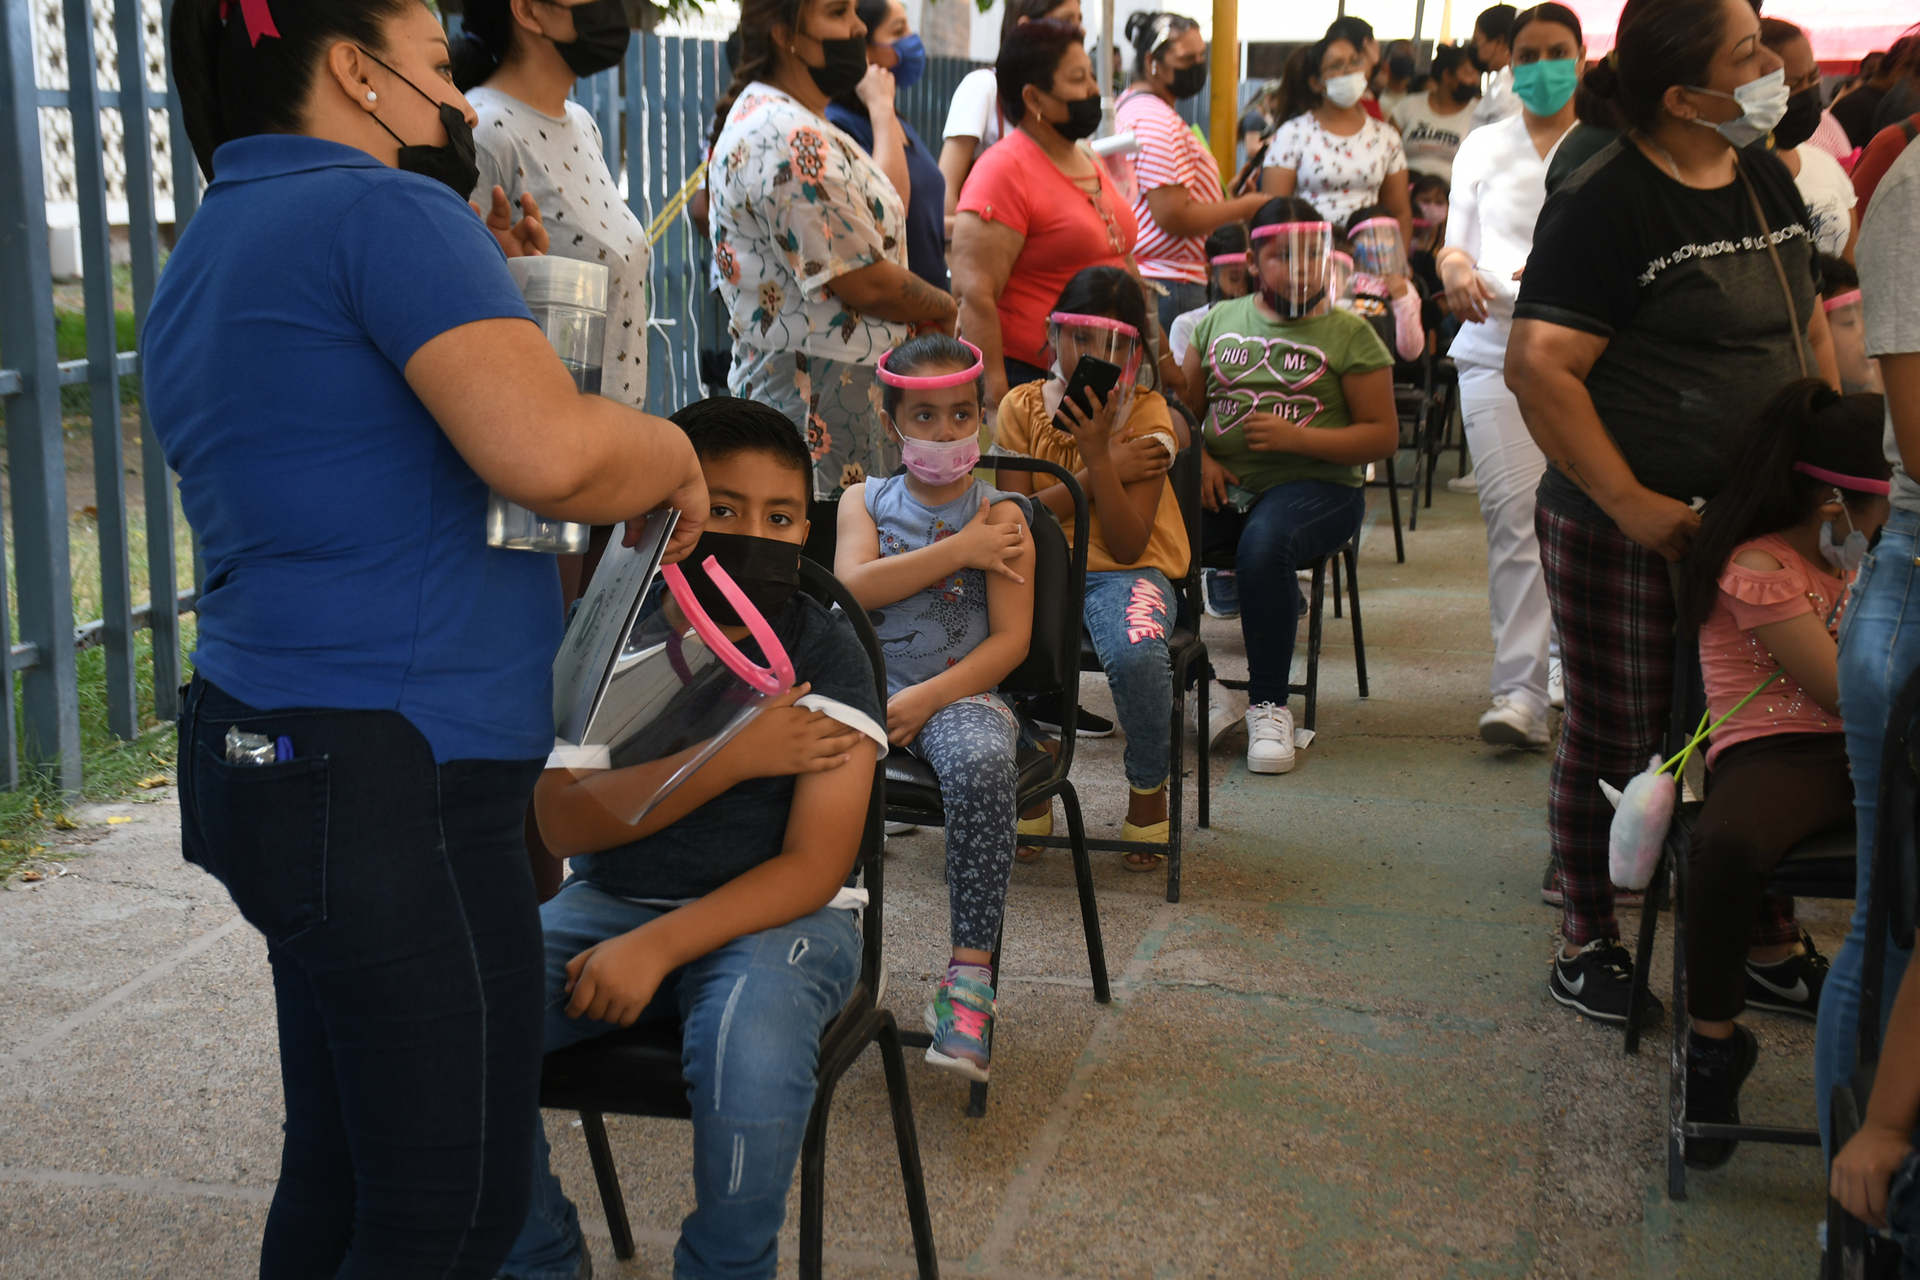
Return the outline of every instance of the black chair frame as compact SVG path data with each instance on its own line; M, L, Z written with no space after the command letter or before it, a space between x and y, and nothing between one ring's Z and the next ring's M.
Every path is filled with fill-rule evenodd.
M810 1280L822 1275L826 1136L833 1095L840 1079L871 1043L880 1047L919 1274L925 1280L937 1280L938 1265L904 1059L902 1035L890 1011L875 1002L881 984L884 931L884 865L881 830L885 791L884 762L876 762L872 791L856 865L870 899L863 913L862 973L850 999L821 1035L816 1092L800 1155L801 1206L799 1276ZM633 1237L604 1122L607 1113L689 1120L692 1113L681 1071L680 1025L656 1020L546 1055L540 1090L541 1108L578 1111L616 1256L625 1261L634 1255ZM825 603L838 605L851 622L873 664L881 705L885 705L886 687L881 649L866 613L832 574L811 560L801 560L802 588Z
M1920 714L1920 669L1911 674L1892 705L1883 744L1855 1050L1855 1067L1850 1079L1834 1085L1829 1098L1829 1126L1832 1150L1837 1152L1858 1130L1870 1099L1881 1051L1881 1010L1890 993L1882 990L1886 944L1890 935L1910 949L1920 911L1920 763L1914 756L1920 738L1914 718ZM1898 1274L1898 1249L1888 1237L1873 1231L1829 1197L1827 1243L1822 1272L1823 1280L1861 1280Z
M1313 562L1308 619L1307 672L1305 683L1289 683L1289 693L1304 696L1302 727L1310 731L1316 729L1319 664L1323 639L1328 576L1332 575L1334 617L1341 617L1341 583L1340 564L1344 561L1346 594L1350 610L1355 653L1358 696L1363 699L1370 697L1357 576L1358 537ZM1223 687L1245 690L1249 682L1236 679L1220 679ZM1207 704L1203 674L1201 714L1205 716ZM1210 568L1232 568L1232 564L1216 561L1205 565Z
M1661 895L1653 890L1664 878L1673 910L1673 968L1667 1128L1667 1191L1672 1200L1686 1199L1686 1144L1693 1138L1808 1146L1819 1145L1819 1131L1814 1128L1690 1121L1687 1112L1687 1047L1689 1038L1686 910L1693 829L1703 805L1699 800L1678 805L1644 899L1624 1039L1625 1053L1637 1054ZM1850 820L1800 841L1786 853L1769 879L1766 892L1814 898L1851 899L1856 889L1855 830ZM1676 637L1673 705L1664 753L1670 759L1696 732L1706 703L1697 636L1684 632Z
M1023 751L1019 762L1017 812L1059 796L1066 814L1069 837L1020 837L1023 844L1065 845L1071 852L1095 1001L1105 1005L1112 1000L1083 817L1070 775L1077 738L1078 682L1087 556L1088 503L1072 473L1052 462L996 455L987 464L1001 470L1020 470L1048 476L1066 486L1074 502L1076 536L1070 543L1049 508L1034 501L1031 530L1036 550L1034 644L1051 643L1052 649L1033 653L1000 686L1001 693L1019 696L1060 694L1061 715L1059 752ZM888 782L887 819L922 826L945 826L943 809L902 800L908 787L924 795L938 793L938 781L928 765L904 752L894 752L885 763ZM967 1115L976 1119L984 1115L990 1085L971 1083ZM992 951L990 985L999 990L1004 925ZM1041 606L1057 601L1057 634L1042 635ZM916 1047L930 1046L932 1037L922 1030L901 1031L901 1043ZM1058 581L1061 561L1066 564L1066 582Z

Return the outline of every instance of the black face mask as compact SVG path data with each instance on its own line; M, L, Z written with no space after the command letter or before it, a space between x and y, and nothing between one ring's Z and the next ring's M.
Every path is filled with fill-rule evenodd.
M373 120L400 144L396 167L443 182L464 201L471 197L479 180L476 146L472 132L460 111L449 104L435 102L449 141L441 146L409 145L375 115ZM368 56L431 102L435 100L383 61L367 52Z
M1098 129L1103 117L1102 103L1098 94L1087 98L1076 100L1064 100L1068 113L1065 121L1047 121L1062 138L1070 141L1076 141L1089 137Z
M1817 85L1789 96L1786 112L1773 130L1774 145L1781 150L1793 149L1810 139L1820 126L1823 110Z
M1206 86L1208 75L1207 63L1203 62L1175 71L1168 87L1173 96L1177 99L1191 98L1202 92Z
M568 42L555 41L555 47L569 69L577 77L589 77L619 64L628 49L631 32L621 0L591 0L569 9L576 31L575 40Z
M1470 103L1481 94L1476 85L1455 85L1452 91L1453 100L1457 103L1462 104Z
M1410 55L1397 54L1389 57L1387 61L1389 74L1392 80L1405 81L1411 79L1415 72L1414 60Z
M682 570L698 601L715 623L725 626L744 625L736 611L704 569L705 560L711 555L762 615L771 618L798 590L801 545L774 539L709 531L703 532Z
M817 88L830 99L854 89L864 77L868 66L866 38L862 35L840 39L821 39L826 63L820 67L808 66L808 70Z
M1467 49L1467 55L1471 64L1477 72L1483 75L1488 73L1491 69L1489 63L1484 59L1477 45L1470 43Z

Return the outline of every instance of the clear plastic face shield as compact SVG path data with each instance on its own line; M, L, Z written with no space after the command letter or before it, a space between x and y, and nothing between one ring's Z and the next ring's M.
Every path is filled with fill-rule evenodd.
M1334 250L1330 256L1328 296L1333 305L1345 307L1350 305L1352 296L1352 281L1354 273L1354 259L1346 253Z
M1113 427L1116 431L1127 422L1140 373L1144 347L1138 330L1130 324L1105 316L1060 312L1049 315L1049 341L1055 357L1054 373L1062 393L1073 383L1082 359L1090 357L1110 364L1120 371L1113 385L1119 396ZM1058 409L1058 402L1047 404L1050 413Z
M1245 252L1212 255L1209 260L1210 302L1245 296L1249 291L1249 255Z
M665 534L654 547L645 536L636 548L610 545L567 632L555 664L556 721L560 730L553 763L571 769L580 785L619 822L633 826L751 723L768 701L785 693L795 682L790 658L765 618L711 555L699 565L671 565L658 570L667 590L656 594L647 589ZM701 606L688 578L703 573L733 608L764 656L764 665L753 663Z
M900 440L903 463L911 475L927 485L940 486L952 483L973 470L980 456L979 433L981 424L979 383L984 371L984 360L979 348L960 339L974 362L964 370L924 375L901 374L887 367L893 351L883 354L875 372L884 385L903 392L889 419Z
M1877 360L1869 358L1865 351L1863 310L1860 291L1856 289L1825 300L1824 305L1843 393L1868 392L1884 395L1884 388Z
M1283 319L1301 319L1317 313L1330 298L1333 228L1326 222L1288 222L1257 227L1252 231L1254 275L1262 300Z
M1407 276L1409 271L1407 250L1398 219L1383 216L1366 220L1352 228L1349 238L1352 246L1354 266L1358 272L1378 277Z

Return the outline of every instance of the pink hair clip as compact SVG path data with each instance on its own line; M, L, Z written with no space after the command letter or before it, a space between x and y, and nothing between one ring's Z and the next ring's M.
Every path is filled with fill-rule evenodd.
M266 0L236 0L250 39L250 46L256 46L263 37L281 38ZM220 0L219 15L223 22L228 20L234 0Z
M984 358L980 348L963 339L957 339L974 357L975 363L967 370L939 375L917 376L898 374L887 369L887 361L894 353L893 348L882 355L877 366L877 375L884 384L898 388L933 389L953 387L978 379L984 373Z

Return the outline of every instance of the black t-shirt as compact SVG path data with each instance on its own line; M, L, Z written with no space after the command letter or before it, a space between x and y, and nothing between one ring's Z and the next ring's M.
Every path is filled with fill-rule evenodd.
M1872 138L1875 113L1888 90L1862 85L1843 97L1830 108L1831 113L1844 129L1850 142L1857 147L1865 146Z
M1622 136L1617 130L1582 122L1577 122L1564 136L1552 155L1545 180L1545 189L1550 197L1569 177Z
M1716 495L1726 482L1741 441L1761 406L1799 372L1785 298L1742 179L1715 190L1685 188L1624 139L1594 157L1547 199L1513 314L1606 337L1608 345L1585 379L1597 413L1641 485L1681 501ZM1751 149L1741 154L1791 288L1802 342L1819 298L1819 272L1805 207L1786 168L1770 154ZM1597 507L1553 466L1540 486L1540 501L1563 514L1605 519Z
M572 860L573 870L602 891L624 897L678 902L703 896L781 853L795 786L792 776L750 779L713 798L664 829L632 843ZM811 682L810 694L832 700L864 715L882 733L886 718L865 649L847 619L806 595L797 595L769 619L794 665L796 683ZM758 663L763 658L752 638L741 642L741 651Z

